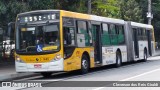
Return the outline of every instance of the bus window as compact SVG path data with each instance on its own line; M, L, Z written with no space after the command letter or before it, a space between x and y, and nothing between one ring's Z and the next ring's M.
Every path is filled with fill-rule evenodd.
M110 34L116 34L116 28L114 24L110 24Z
M51 26L46 26L45 33L44 31L45 37L45 44L49 45L53 45L57 44L58 46L58 43L55 43L59 41L58 38L57 34L58 36L58 27L57 27L54 25L49 25ZM53 28L55 29L52 29Z
M78 47L81 47L90 46L90 37L88 31L87 25L88 25L86 21L79 20L81 21L77 21L77 31L78 29L77 34L77 43Z
M64 37L64 44L66 45L70 45L75 46L75 29L71 27L64 27L63 30L64 35L63 33ZM70 38L70 37L67 36L67 34L70 34L71 35L71 39L71 43L67 43L67 38Z
M102 38L102 44L103 46L108 45L110 45L110 40L109 33L109 29L108 31L109 27L108 24L104 24L103 22L102 26L102 30L103 32L101 40Z
M28 26L30 25L26 26L21 25L17 28L19 28L19 36L16 38L20 38L18 40L18 44L16 48L20 51L18 52L44 52L44 53L52 51L56 51L58 50L60 45L59 44L59 25L55 23L56 24L52 24L50 23L49 25L33 26ZM38 47L42 47L40 49L40 51ZM52 40L54 41L51 41ZM55 43L52 43L53 42Z
M120 44L124 44L125 42L124 30L124 26L120 25L118 25L117 29L118 27L118 43Z
M102 29L104 35L104 33L108 34L108 24L102 24Z
M110 40L112 45L117 45L118 43L118 38L116 34L116 26L114 24L110 24L110 29L109 27L110 33Z
M78 21L78 32L76 33L87 33L87 23L84 21Z
M63 27L63 33L64 47L64 58L67 58L72 55L73 52L75 48L75 28L71 27Z

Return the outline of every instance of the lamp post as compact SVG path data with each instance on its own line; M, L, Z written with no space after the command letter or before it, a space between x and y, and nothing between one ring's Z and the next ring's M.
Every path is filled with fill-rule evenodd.
M148 14L147 12L148 24L152 25L151 24L151 21L153 17L151 4L151 0L148 0Z
M91 0L88 0L88 14L91 14Z

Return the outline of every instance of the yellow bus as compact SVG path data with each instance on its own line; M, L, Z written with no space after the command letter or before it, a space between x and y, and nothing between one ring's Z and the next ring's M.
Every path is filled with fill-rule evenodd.
M155 47L154 46L154 39L153 30L153 26L149 25L133 22L126 21L118 19L104 17L79 13L61 10L38 10L36 11L32 11L18 14L16 22L16 52L15 56L16 70L18 72L36 72L41 73L44 77L48 77L54 72L66 72L76 70L80 70L83 74L88 72L90 68L98 67L106 65L115 64L118 68L124 62L136 61L142 59L146 61L148 56L153 55ZM143 46L143 42L145 42Z

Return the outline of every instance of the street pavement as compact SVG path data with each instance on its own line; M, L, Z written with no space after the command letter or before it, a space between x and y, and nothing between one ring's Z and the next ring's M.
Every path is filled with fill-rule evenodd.
M54 77L54 76L50 78L32 78L28 80L35 81L49 81L51 82L43 85L47 87L39 88L26 88L22 90L37 90L35 89L42 90L76 90L74 89L81 90L136 90L134 89L139 90L160 90L160 87L106 87L105 85L100 87L94 87L94 84L93 87L51 87L54 86L55 82L56 79L59 79L59 77L61 77L61 80L58 81L79 81L83 82L80 84L86 83L83 81L160 81L160 56L155 56L157 57L152 57L146 62L135 62L137 63L123 65L122 67L117 68L113 68L109 66L101 68L97 70L94 70L89 73L85 75L75 76L69 75L71 76L66 75L66 77L58 76L56 76L57 78Z

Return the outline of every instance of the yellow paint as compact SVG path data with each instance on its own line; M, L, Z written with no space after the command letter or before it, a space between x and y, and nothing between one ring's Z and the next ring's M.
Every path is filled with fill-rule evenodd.
M154 35L154 29L152 29L152 35L153 33L152 37L154 42L154 48L156 48L155 39L155 35L154 37L155 33Z
M81 62L82 56L85 51L88 52L89 56L90 54L90 51L94 49L92 48L76 48L71 57L65 60L64 61L64 71L69 71L81 69ZM94 66L94 58L91 58L91 55L90 58L90 68L93 68Z
M57 46L46 46L48 47L43 47L43 50L55 50L59 47Z
M60 51L59 51L62 56L63 57L64 57L63 53L64 49L63 42L64 41L63 38L63 26L62 13L61 15L62 11L60 11L60 40L61 46Z
M66 17L77 18L90 20L91 18L89 15L80 13L73 12L61 10L61 15L62 17Z

